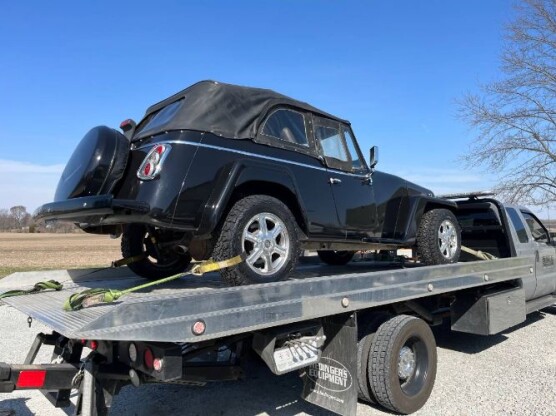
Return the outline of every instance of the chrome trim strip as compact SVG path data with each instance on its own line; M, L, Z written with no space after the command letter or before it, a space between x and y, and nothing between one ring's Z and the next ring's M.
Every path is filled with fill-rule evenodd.
M202 147L216 150L220 150L243 155L258 158L269 160L277 162L286 163L302 167L305 167L323 171L334 174L337 174L355 177L363 179L367 176L363 174L354 174L326 168L293 161L249 152L213 145L202 143L191 142L171 140L165 141L158 141L154 143L144 145L132 150L139 150L147 147L154 146L154 144L178 144Z

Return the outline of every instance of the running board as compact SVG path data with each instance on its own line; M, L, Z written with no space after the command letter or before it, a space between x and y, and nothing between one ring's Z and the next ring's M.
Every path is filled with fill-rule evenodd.
M549 295L545 296L526 302L526 313L528 314L556 304L556 295L551 294Z

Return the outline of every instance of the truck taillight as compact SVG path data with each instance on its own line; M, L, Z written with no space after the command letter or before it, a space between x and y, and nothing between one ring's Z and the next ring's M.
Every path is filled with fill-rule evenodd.
M151 180L155 178L161 171L163 163L170 151L171 147L169 144L156 144L148 153L142 163L137 172L138 178L142 180Z

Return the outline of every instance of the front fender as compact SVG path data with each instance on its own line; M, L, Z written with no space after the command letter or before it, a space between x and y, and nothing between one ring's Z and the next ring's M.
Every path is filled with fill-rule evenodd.
M418 227L423 214L431 209L440 208L444 208L453 211L457 210L457 204L453 201L431 196L419 195L421 196L413 196L409 198L410 209L410 213L407 224L405 226L405 235L404 240L407 242L414 243L416 239Z

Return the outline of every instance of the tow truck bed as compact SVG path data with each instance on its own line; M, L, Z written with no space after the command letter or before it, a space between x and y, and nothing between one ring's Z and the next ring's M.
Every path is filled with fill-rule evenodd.
M36 282L53 279L64 284L64 290L9 298L2 301L69 339L90 339L114 341L197 342L308 320L485 285L524 278L534 273L534 258L518 257L497 260L469 262L442 266L413 266L405 268L379 268L371 262L361 262L338 268L313 265L304 265L299 268L294 278L284 282L236 287L222 287L217 274L208 274L202 277L188 277L139 293L131 294L112 304L99 305L74 312L67 312L62 309L63 302L72 294L90 288L124 289L145 282L124 268L117 270L88 270L15 273L0 281L0 293L17 288L32 287ZM206 324L206 331L201 335L194 335L191 329L193 324L201 320Z

